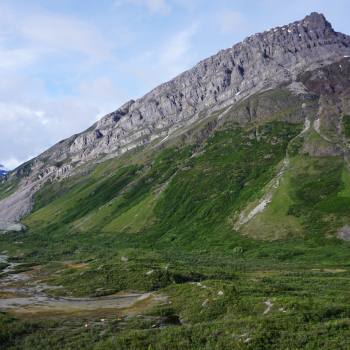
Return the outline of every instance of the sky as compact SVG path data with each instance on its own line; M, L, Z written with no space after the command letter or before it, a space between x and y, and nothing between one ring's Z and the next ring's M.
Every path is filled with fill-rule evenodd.
M301 19L314 10L323 13L337 31L350 34L350 0L295 0L291 1L271 0L46 0L0 0L0 163L10 169L35 156L59 141L87 128L102 116L116 109L128 100L140 97L151 89L191 67L199 61L242 40L247 36Z

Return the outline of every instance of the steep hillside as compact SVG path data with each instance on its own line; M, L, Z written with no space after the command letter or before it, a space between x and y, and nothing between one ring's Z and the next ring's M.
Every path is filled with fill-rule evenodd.
M305 235L315 230L327 236L336 236L347 230L350 199L347 195L347 187L349 183L347 127L347 115L349 115L350 59L344 58L338 62L300 75L296 83L306 91L297 94L289 87L281 87L256 94L239 103L213 113L210 117L191 126L160 144L156 142L128 153L124 157L105 161L89 169L84 166L78 169L77 175L47 184L35 194L33 213L23 220L30 229L44 232L67 231L71 232L142 233L142 238L161 245L176 244L195 248L198 243L211 245L235 231L260 239L276 239L296 235Z
M323 15L314 12L301 21L254 35L226 50L199 63L195 67L172 80L156 88L137 101L130 101L114 112L106 116L83 133L62 141L36 158L19 167L12 175L21 179L15 193L0 202L0 220L9 222L17 221L31 210L33 195L48 181L60 179L73 174L79 165L98 161L114 157L137 147L146 145L153 141L161 142L163 138L170 137L183 128L189 127L195 122L210 116L215 111L236 104L258 92L278 87L282 84L290 84L297 90L303 88L295 84L298 74L336 61L350 54L350 38L346 35L335 32ZM242 119L240 123L247 123L251 119Z
M14 306L0 314L0 342L11 349L302 349L347 349L350 342L350 264L350 44L348 36L335 32L322 15L313 13L302 21L253 36L205 61L137 101L132 101L82 133L60 143L33 160L21 166L0 184L0 224L4 226L21 217L27 232L0 234L0 248L11 260L0 263L6 278L14 274L14 283L4 288L0 277L0 308L15 297ZM100 302L102 298L127 297L130 292L147 292L146 297L130 307L111 309L56 308L59 302ZM34 302L18 308L19 299L34 293Z

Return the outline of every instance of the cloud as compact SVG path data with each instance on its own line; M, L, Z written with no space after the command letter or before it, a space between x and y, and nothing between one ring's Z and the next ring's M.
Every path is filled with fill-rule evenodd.
M48 121L43 118L45 113L40 110L35 110L25 106L9 103L0 102L0 107L1 123L9 123L16 122L18 127L18 123L25 124L34 117L38 122L41 122L44 126ZM17 117L20 116L20 119Z
M8 170L12 170L16 168L25 161L26 161L26 159L22 160L14 159L15 158L11 158L9 159L5 159L3 167L4 168ZM1 164L0 167L1 169Z
M139 82L143 84L143 90L148 91L157 85L172 78L181 73L185 70L190 68L198 59L197 54L193 49L193 40L198 31L199 25L195 23L186 28L179 31L168 37L165 42L154 48L141 53L135 58L127 63L125 67Z
M40 95L40 84L37 84L35 91L38 95L27 93L37 83L30 80L22 80L18 78L17 83L7 87L9 95L16 95L16 99L1 98L1 93L5 88L0 81L0 140L1 144L0 151L0 162L10 169L40 153L60 140L82 131L93 123L99 118L123 103L126 98L122 91L116 88L112 80L106 77L81 81L76 87L72 95L52 98L46 95L44 90Z
M216 23L219 28L220 31L225 34L229 34L243 31L244 30L246 26L246 22L244 17L242 13L235 11L225 11L216 15Z
M9 7L0 7L0 24L0 52L5 54L0 60L0 66L7 67L12 65L10 63L13 58L14 63L12 66L16 64L31 63L36 59L48 54L82 54L91 59L96 60L102 60L109 57L114 46L106 40L105 36L92 24L70 15L54 13L41 9L28 13Z
M103 71L99 71L99 65L116 61L114 54L115 44L108 40L94 24L71 15L51 12L40 7L30 7L30 11L25 11L22 7L12 6L12 2L0 2L0 143L0 163L11 169L48 148L60 140L84 129L95 122L97 118L119 106L127 98L115 86L114 82Z
M15 103L0 103L0 128L1 132L0 141L1 142L0 155L1 162L8 168L12 168L17 165L40 153L64 137L69 137L72 133L81 131L84 126L93 123L99 110L90 104L85 104L81 101L76 101L66 99L59 101L48 101L40 103L32 102L32 104L28 104L22 101Z
M123 90L116 86L114 82L108 77L104 76L91 80L84 80L79 83L76 89L76 92L79 100L83 101L87 101L91 104L99 106L98 111L95 116L96 121L106 114L110 112L127 100L128 98L127 94Z
M52 52L78 52L95 59L103 59L109 56L111 47L106 41L103 36L95 27L88 23L70 16L58 15L45 12L29 16L19 23L17 28L20 35L31 44L39 48L43 51Z
M186 58L190 53L192 46L192 40L198 29L198 24L194 24L189 27L174 34L160 50L159 57L160 55L160 64L164 67L166 67L176 74L180 73L181 71L185 69L184 64L185 66L187 61Z
M168 1L169 0L117 0L115 3L116 6L134 5L146 7L152 14L169 14L171 7Z
M3 69L9 70L12 69L18 69L29 65L36 61L37 57L37 52L34 50L23 48L9 49L0 46L0 70Z

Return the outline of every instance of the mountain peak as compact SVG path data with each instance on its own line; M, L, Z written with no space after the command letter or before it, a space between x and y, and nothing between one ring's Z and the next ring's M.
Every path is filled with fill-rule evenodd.
M331 24L326 20L325 16L321 13L316 12L312 12L311 14L306 16L302 21L303 23L311 26L314 28L320 28L328 26L332 27L331 26Z
M262 33L258 33L253 35L246 38L243 42L247 42L248 41L255 37L262 39L263 36L268 37L273 33L274 38L280 41L288 38L286 36L290 37L294 34L299 36L299 41L318 40L324 37L335 33L330 22L328 22L324 15L316 12L312 12L311 14L306 16L304 19L297 21L284 25L275 27ZM234 47L240 44L238 42Z
M310 31L320 32L325 31L334 32L333 28L330 22L328 22L326 18L323 14L316 12L312 12L312 13L304 18L300 23L303 27L308 29Z
M80 164L108 159L122 154L137 147L146 145L153 142L160 144L177 130L189 127L192 123L208 116L215 111L229 107L257 93L295 82L300 74L338 61L344 57L350 56L350 37L334 31L331 25L322 14L314 12L301 20L252 35L241 42L206 59L169 81L158 86L142 97L136 100L131 100L93 125L85 131L59 143L29 162L19 167L17 171L19 176L25 175L22 188L18 192L0 202L0 216L9 220L17 220L31 208L31 196L47 181L68 176ZM18 197L26 204L20 205Z

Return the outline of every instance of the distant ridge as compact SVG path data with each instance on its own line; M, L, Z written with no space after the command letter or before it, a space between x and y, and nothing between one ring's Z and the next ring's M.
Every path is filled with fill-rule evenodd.
M7 175L8 173L8 172L2 164L0 164L0 177L3 177Z

